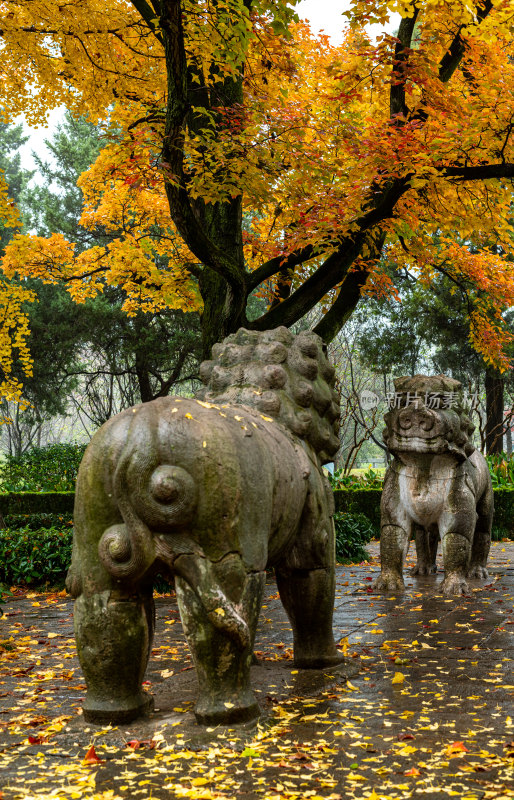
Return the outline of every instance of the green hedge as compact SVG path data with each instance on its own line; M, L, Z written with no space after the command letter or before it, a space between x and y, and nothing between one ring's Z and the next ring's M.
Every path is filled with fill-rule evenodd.
M378 537L380 529L380 502L382 493L381 489L374 489L361 488L357 489L343 489L334 491L335 506L337 512L352 514L364 514L370 521Z
M68 567L71 561L72 529L43 528L38 530L26 529L10 529L0 530L0 583L7 586L16 585L41 586L63 586Z
M9 493L0 493L0 512L4 517L10 515L53 514L59 514L68 515L73 514L74 498L74 492L11 492Z
M334 491L336 511L351 514L364 514L370 521L375 531L375 535L379 537L380 527L380 511L381 489L343 489ZM495 511L493 525L493 540L499 540L506 538L514 539L514 487L510 488L494 488L494 499Z
M0 510L9 528L0 531L0 582L8 585L22 583L31 585L62 584L71 555L71 525L74 497L74 492L56 493L18 493L0 494ZM379 536L381 490L364 488L338 490L334 492L338 538L338 558L359 560L365 556L364 546L372 535ZM493 539L514 538L514 487L494 489L495 511L493 530Z
M4 458L0 464L0 486L2 492L67 492L74 491L78 469L84 453L86 445L74 443L55 443L41 447L34 447L19 456L5 454Z
M25 492L23 493L0 493L0 512L4 517L8 515L59 514L68 516L73 514L74 492L51 492L45 493ZM364 514L370 521L378 534L380 527L380 508L381 490L360 488L358 489L343 489L334 491L336 511L351 514ZM494 488L495 508L494 528L497 532L497 538L514 538L514 488L502 488Z
M493 526L493 539L498 540L505 538L514 539L514 487L510 488L494 488L494 506L495 508Z

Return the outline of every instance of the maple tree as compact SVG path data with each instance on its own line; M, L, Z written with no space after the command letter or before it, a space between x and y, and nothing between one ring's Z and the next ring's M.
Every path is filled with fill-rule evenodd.
M4 115L24 112L30 122L42 122L48 109L60 104L104 124L106 145L80 182L86 200L81 224L123 231L107 245L78 252L62 235L14 237L2 262L5 275L37 276L47 281L64 281L77 302L98 294L106 283L123 287L127 313L164 308L202 309L204 349L241 325L257 329L294 324L320 302L325 313L314 330L330 341L352 313L363 293L388 294L394 289L378 258L385 249L400 268L407 264L427 286L441 272L473 295L471 337L474 347L502 370L508 367L502 312L514 302L510 224L514 155L512 142L514 75L513 11L510 1L355 0L349 12L345 42L337 48L294 18L294 0L123 0L2 1L2 103ZM369 23L387 24L393 11L402 15L398 32L371 39L364 27ZM266 300L265 312L248 320L247 301L256 292Z
M26 287L12 284L0 275L0 369L2 376L0 383L0 398L21 402L21 384L16 374L15 351L19 357L19 362L27 375L31 372L31 361L27 346L28 318L22 304L27 300L32 300L34 296ZM0 122L0 256L19 223L19 214L15 201L21 192L26 180L30 175L21 170L19 159L11 154L24 142L20 126L10 128ZM0 413L0 424L7 420L5 413Z
M22 403L22 386L15 373L15 358L16 354L26 376L31 374L31 360L27 344L28 330L28 316L22 304L35 298L31 290L14 282L9 282L1 275L0 282L0 369L1 373L0 388L0 396L3 400ZM4 174L0 172L0 227L5 233L5 229L15 228L19 222L19 217L17 209L9 193ZM9 419L0 415L0 425Z

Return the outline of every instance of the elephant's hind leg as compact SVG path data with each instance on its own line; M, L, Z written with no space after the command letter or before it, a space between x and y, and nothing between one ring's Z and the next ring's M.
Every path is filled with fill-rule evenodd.
M343 662L344 658L335 645L333 633L333 614L335 594L335 531L332 516L332 494L330 488L325 489L325 480L317 491L312 491L307 500L299 533L293 546L276 566L277 584L281 599L293 629L295 665L304 668L321 668Z
M176 582L177 597L184 631L194 659L199 687L199 694L194 713L199 723L212 725L244 722L259 717L260 710L250 685L250 668L253 657L253 646L265 580L265 572L246 572L239 557L231 554L215 564L193 556L179 558ZM210 580L204 581L204 572ZM219 595L217 601L215 588Z
M119 581L109 574L99 559L98 542L106 526L104 522L97 526L89 520L84 520L84 508L78 504L75 515L76 523L73 546L72 563L67 580L67 589L75 599L74 622L77 651L87 687L87 694L84 706L84 717L88 722L117 724L131 721L152 708L154 699L141 688L148 660L154 629L154 607L151 584L135 586L128 581Z
M294 643L294 664L301 668L322 668L343 662L344 658L335 646L333 632L333 612L335 592L335 581L333 568L293 569L282 566L276 568L277 583L281 599L292 627Z
M149 654L153 630L153 602L151 594L124 597L107 589L90 595L81 594L76 600L74 613L75 633L79 658L88 689L84 707L84 717L86 721L100 724L109 723L116 724L129 722L153 708L153 698L141 688Z

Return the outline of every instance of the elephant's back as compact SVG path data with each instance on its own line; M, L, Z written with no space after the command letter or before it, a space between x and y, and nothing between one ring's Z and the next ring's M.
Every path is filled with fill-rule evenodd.
M111 495L117 507L125 509L124 516L134 513L155 534L182 533L193 539L210 559L216 561L229 552L239 552L249 569L263 569L267 562L269 533L278 548L286 545L298 525L307 489L298 448L290 433L269 417L244 406L221 406L193 399L171 397L159 399L128 410L106 424L95 436L85 459L84 475L86 485L96 480L90 473L104 460L101 491L106 501Z

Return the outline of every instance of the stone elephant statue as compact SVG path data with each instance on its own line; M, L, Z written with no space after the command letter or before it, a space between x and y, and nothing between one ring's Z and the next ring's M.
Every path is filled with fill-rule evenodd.
M442 375L431 377L419 375L395 380L395 406L385 415L384 441L394 458L385 475L381 504L381 574L373 586L378 590L395 591L404 589L403 564L411 536L415 538L418 561L412 574L429 574L436 571L435 563L438 545L441 540L445 573L441 589L445 596L459 595L468 591L467 578L484 578L488 576L486 566L490 546L493 511L493 491L488 467L483 455L474 448L470 438L474 429L462 403L462 387L460 382Z
M241 330L213 348L213 360L202 365L201 374L206 387L196 398L169 397L130 408L108 421L92 438L81 464L77 480L73 553L67 585L75 600L75 629L78 652L88 689L84 709L85 719L94 722L124 723L151 709L152 700L141 688L155 626L151 584L158 573L174 579L183 626L196 666L200 691L195 711L198 722L210 724L244 721L260 713L248 677L267 566L275 566L279 592L293 628L295 665L304 668L318 668L343 661L334 644L332 628L335 559L332 491L320 467L338 448L339 403L334 388L334 371L328 362L320 338L310 332L294 336L285 328L262 333Z

